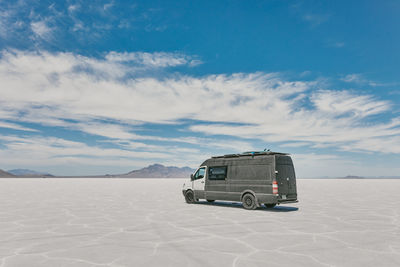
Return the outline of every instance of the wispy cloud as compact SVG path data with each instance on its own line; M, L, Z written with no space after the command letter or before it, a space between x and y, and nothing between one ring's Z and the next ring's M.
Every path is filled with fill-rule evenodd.
M8 13L4 11L0 11L0 37L2 38L6 38L8 33L8 20L7 22Z
M0 136L0 140L4 141L7 148L11 151L20 155L25 154L32 158L32 154L36 155L33 159L38 160L48 159L53 157L58 158L62 158L67 156L88 157L102 158L103 157L117 157L134 159L135 158L166 158L170 156L166 153L150 152L145 152L125 150L110 148L102 148L94 146L90 146L85 143L67 140L65 139L52 137L48 138L37 136L32 137L6 136Z
M0 4L0 38L2 38L6 40L13 37L15 34L15 32L24 26L24 24L20 17L17 17L16 15L20 6L21 5L17 3L15 7L1 6Z
M309 6L304 3L304 2L300 1L296 1L294 4L290 5L290 10L293 12L300 18L304 21L308 23L313 27L315 27L326 22L330 19L331 15L320 11L318 10L317 9L315 5Z
M333 91L324 90L315 92L311 97L311 101L320 111L333 116L339 116L346 115L350 118L364 118L371 115L382 113L390 109L390 103L387 101L381 101L374 99L374 97L370 95L356 95L351 93L347 91Z
M303 20L309 23L313 26L317 26L329 20L330 16L331 15L325 14L318 14L306 13L308 14L304 14L302 17Z
M335 42L331 45L338 48L341 48L345 46L345 43L343 42Z
M350 82L357 83L364 83L369 82L360 74L349 74L340 79L343 80L341 81L352 83Z
M78 4L73 4L69 5L67 9L69 13L72 13L80 9L80 5Z
M340 48L344 48L346 45L346 43L342 41L340 41L328 39L327 41L326 39L326 45L327 47Z
M37 130L35 129L24 127L20 125L13 123L6 122L2 121L0 121L0 128L7 128L16 130L25 131L33 132L37 132Z
M344 75L341 79L342 81L359 85L366 85L374 87L384 86L388 86L399 85L396 83L385 83L374 81L365 77L365 75L357 73L352 73L354 74L350 74Z
M157 52L153 53L139 52L123 52L125 53L110 52L104 57L110 62L133 62L146 66L155 68L159 68L172 67L182 65L197 66L195 65L201 64L201 60L183 54L177 53L173 53Z
M103 5L103 8L105 11L113 7L114 5L114 1L112 1Z
M49 27L45 21L34 21L36 22L31 22L31 28L35 35L43 39L49 39L51 36L52 29Z

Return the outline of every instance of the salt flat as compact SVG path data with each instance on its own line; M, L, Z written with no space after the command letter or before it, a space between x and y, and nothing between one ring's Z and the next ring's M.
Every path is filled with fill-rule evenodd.
M0 179L0 266L210 266L400 266L400 180L298 180L299 203L284 205L271 209L260 208L254 211L243 210L240 204L227 202L185 204L181 190L183 179L19 179Z

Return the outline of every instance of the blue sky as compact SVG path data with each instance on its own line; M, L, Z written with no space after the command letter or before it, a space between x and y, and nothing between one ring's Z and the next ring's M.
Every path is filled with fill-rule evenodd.
M0 169L26 168L63 175L122 173L154 163L195 167L211 155L268 149L292 153L299 177L311 177L356 175L379 176L400 175L400 145L400 1L379 1L64 1L0 1Z

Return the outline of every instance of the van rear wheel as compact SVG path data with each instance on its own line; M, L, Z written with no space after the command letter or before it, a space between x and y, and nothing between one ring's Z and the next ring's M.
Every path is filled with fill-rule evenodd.
M194 194L192 190L188 190L187 192L186 190L185 197L185 201L190 204L195 203L195 201Z
M242 204L244 208L248 210L252 210L256 209L257 206L255 198L252 194L248 193L244 195L242 199Z
M273 208L277 205L275 204L266 204L264 205L268 208Z

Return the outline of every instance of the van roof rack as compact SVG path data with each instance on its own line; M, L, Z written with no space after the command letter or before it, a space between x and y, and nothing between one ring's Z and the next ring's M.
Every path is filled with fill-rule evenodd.
M247 151L249 152L245 152L238 154L228 154L221 156L214 156L211 158L229 158L238 157L251 156L268 155L290 155L287 153L276 152L270 151Z

